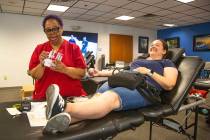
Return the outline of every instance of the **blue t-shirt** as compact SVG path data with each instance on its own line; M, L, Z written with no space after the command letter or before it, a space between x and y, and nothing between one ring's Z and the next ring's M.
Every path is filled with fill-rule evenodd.
M157 73L161 75L163 75L164 69L166 67L175 67L174 63L170 60L169 59L155 60L154 60L138 59L131 63L131 70L135 69L139 67L145 67L152 70ZM160 90L163 90L163 88L154 80L150 77L148 76L146 76L146 81L150 83L156 87Z

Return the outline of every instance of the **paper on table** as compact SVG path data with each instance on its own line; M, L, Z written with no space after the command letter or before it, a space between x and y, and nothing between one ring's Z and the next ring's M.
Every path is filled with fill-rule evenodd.
M46 106L46 102L31 102L31 111L29 112L27 112L27 114L29 121L31 127L44 126L45 126L47 122L45 114Z
M17 115L21 114L21 112L15 108L6 108L6 109L10 114L11 115Z

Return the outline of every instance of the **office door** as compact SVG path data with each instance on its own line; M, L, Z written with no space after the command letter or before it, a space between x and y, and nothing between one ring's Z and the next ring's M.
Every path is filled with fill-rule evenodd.
M131 62L133 58L133 37L128 35L111 34L110 35L110 63L114 63L116 61L123 61L127 63Z

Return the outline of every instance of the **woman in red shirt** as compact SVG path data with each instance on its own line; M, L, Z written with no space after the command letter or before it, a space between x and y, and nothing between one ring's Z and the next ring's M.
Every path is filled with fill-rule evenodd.
M42 44L37 45L31 57L29 65L29 73L35 80L35 90L33 94L33 100L44 100L46 97L45 92L49 85L53 84L57 84L61 87L60 92L63 97L74 96L82 96L87 94L83 89L80 80L85 74L86 69L86 65L83 57L79 47L75 44L70 43L62 38L63 28L63 23L61 19L57 16L53 15L49 15L44 18L43 23L43 28L46 35L48 39L48 41ZM50 57L51 62L45 62Z

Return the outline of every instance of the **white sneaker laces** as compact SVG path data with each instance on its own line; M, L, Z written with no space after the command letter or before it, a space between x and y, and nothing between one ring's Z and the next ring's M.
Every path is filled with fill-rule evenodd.
M65 105L63 98L59 96L60 100L58 104L58 105L61 109L62 113L64 110L64 103Z

